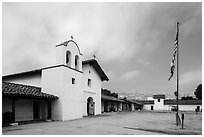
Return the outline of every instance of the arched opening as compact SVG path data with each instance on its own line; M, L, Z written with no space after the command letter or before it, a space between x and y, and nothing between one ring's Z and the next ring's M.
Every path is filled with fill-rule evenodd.
M66 51L66 62L67 66L69 66L70 68L71 64L71 52L70 51Z
M79 70L79 56L77 54L75 57L75 69L78 70Z
M87 114L88 116L96 114L95 113L95 102L94 102L92 97L89 97L87 100Z

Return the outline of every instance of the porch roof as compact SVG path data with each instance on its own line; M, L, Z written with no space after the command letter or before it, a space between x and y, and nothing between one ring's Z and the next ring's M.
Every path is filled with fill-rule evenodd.
M58 99L58 97L53 95L41 92L41 88L39 87L32 86L20 84L13 83L7 82L2 82L2 96L5 97L18 97L29 98L42 99L46 99L53 100Z
M107 100L117 102L125 102L125 101L117 98L104 95L101 95L101 99L103 100Z
M125 100L126 102L135 104L139 105L143 105L141 102L133 100Z

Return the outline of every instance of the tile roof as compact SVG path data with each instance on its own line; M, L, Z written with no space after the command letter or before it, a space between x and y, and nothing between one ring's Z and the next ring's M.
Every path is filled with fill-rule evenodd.
M179 100L178 103L180 105L202 105L202 100ZM164 100L164 105L176 105L177 103L177 101L175 100Z
M125 101L139 105L143 105L141 102L133 100L125 100Z
M118 102L125 102L125 101L118 98L112 97L111 96L101 95L101 99L104 100L108 100Z
M109 79L104 72L98 63L95 59L89 59L91 60L86 60L82 62L82 65L88 64L93 66L94 68L98 73L101 78L102 81L106 80L107 82Z
M154 101L152 100L139 100L137 101L144 105L150 104L154 104Z
M156 94L158 95L153 95L153 98L156 99L165 99L165 95L163 94Z
M5 97L20 97L40 99L52 99L50 100L58 99L58 97L53 95L41 92L41 88L39 87L25 85L12 83L6 82L2 82L2 96Z

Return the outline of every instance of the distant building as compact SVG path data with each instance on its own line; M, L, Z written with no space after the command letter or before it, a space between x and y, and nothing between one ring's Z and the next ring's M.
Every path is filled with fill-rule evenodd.
M128 111L134 111L142 108L142 104L136 101L131 100L127 99L124 99L118 98L118 93L116 97L116 93L111 93L109 90L103 89L100 91L102 92L101 99L101 110L102 114L104 112L111 112Z
M73 40L69 40L56 46L56 65L48 67L25 72L8 75L2 77L2 108L3 122L14 122L19 121L38 120L42 119L47 120L47 119L56 120L68 120L80 118L84 116L92 115L101 114L101 82L109 80L103 70L95 59L85 60L84 62L83 57L77 44Z
M147 100L154 100L153 97L147 97Z
M156 94L158 95L153 95L153 100L139 101L139 102L143 104L143 110L147 110L164 111L169 111L173 110L176 106L176 99L171 100L169 99L165 99L165 95L163 94ZM202 100L180 100L180 98L178 103L179 105L179 111L194 111L199 110L197 111L202 111Z

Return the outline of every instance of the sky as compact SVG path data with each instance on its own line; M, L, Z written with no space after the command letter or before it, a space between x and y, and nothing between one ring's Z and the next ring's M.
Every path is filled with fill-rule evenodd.
M33 70L52 65L55 63L55 45L71 39L70 37L73 36L74 40L78 45L85 60L93 58L94 53L97 60L110 80L102 84L102 87L118 93L125 92L130 93L135 92L144 93L164 93L173 94L176 89L176 71L171 81L167 81L170 75L170 65L172 58L174 43L176 35L176 23L179 22L179 88L180 94L188 94L192 95L196 88L202 81L202 3L184 3L174 2L155 3L151 2L105 3L52 3L20 3L4 2L2 5L2 75L4 75Z

